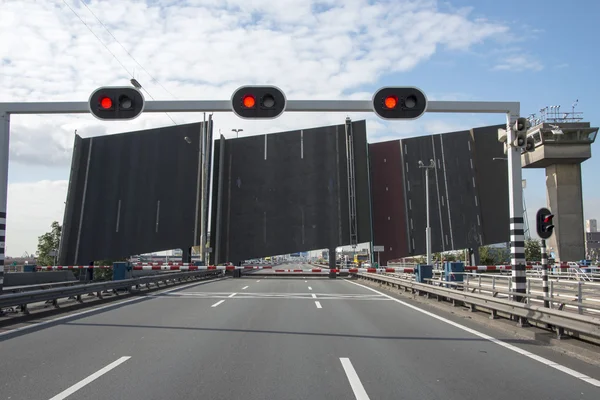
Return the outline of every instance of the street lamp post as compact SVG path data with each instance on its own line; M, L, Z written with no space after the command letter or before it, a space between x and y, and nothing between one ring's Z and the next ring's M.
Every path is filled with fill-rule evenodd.
M239 138L239 132L243 131L243 129L232 129L233 132L236 132L236 138Z
M427 258L426 265L432 265L431 237L430 217L429 202L429 170L434 169L435 167L434 159L430 159L430 164L426 165L421 161L418 162L419 168L425 169L425 186L426 208L426 246Z

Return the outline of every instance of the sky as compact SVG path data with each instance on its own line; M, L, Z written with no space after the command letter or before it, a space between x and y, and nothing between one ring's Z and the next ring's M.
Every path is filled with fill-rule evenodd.
M596 70L600 57L594 35L587 34L600 14L600 1L519 1L349 0L145 0L0 0L0 102L47 101L86 101L93 90L101 86L127 85L133 76L145 87L146 100L229 99L236 88L248 84L272 84L281 88L289 99L368 99L381 86L419 86L431 100L520 101L522 117L537 112L544 106L561 105L563 111L570 111L572 102L579 100L577 108L594 127L600 125L600 111L596 94L600 88ZM145 114L129 122L102 122L88 115L12 115L6 238L6 255L13 256L36 252L37 238L48 230L52 221L62 221L75 131L84 138L202 120L202 114ZM271 121L250 121L237 118L231 113L215 113L215 131L233 138L232 128L243 129L242 136L343 123L346 116L367 121L369 143L466 129L505 122L503 115L427 113L416 121L384 121L369 113L288 113ZM600 171L600 156L582 163L585 218L600 218L600 186L594 178L594 171ZM545 170L523 170L527 185L525 195L530 225L537 208L545 206ZM594 155L598 144L591 146Z

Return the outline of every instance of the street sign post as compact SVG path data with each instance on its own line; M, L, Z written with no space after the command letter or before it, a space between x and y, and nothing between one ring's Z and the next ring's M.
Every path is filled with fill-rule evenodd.
M506 115L508 152L510 211L510 222L511 262L513 266L513 285L517 292L525 292L526 286L524 251L523 207L521 183L522 179L521 164L521 148L511 145L517 140L513 127L520 115L520 102L457 101L426 101L425 113L494 113ZM87 114L91 113L89 101L76 101L72 102L8 102L0 103L0 225L5 226L6 222L10 125L10 116L14 114ZM375 112L373 100L285 100L285 112L365 112L374 113L382 117L379 113ZM232 100L170 100L168 101L144 101L143 113L206 112L232 112ZM3 285L5 239L3 235L0 239L0 293ZM393 105L388 98L393 96L382 88L377 93L385 94L383 100L389 109ZM417 108L422 105L417 96ZM411 117L422 115L417 112ZM406 100L401 105L407 106Z

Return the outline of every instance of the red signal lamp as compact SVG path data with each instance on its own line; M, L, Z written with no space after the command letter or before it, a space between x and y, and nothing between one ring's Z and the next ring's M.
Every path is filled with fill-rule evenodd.
M387 96L384 100L384 106L388 109L393 109L397 107L398 103L398 97L393 95L389 96Z
M242 103L245 108L254 108L256 104L256 100L254 96L249 94L248 95L244 95L242 99Z
M544 223L551 223L554 216L555 215L547 215L544 219Z
M105 109L109 109L112 108L113 104L112 99L109 97L101 97L99 103L101 108Z

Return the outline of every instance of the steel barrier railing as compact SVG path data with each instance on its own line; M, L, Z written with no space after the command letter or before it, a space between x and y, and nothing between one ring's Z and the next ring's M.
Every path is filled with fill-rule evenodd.
M61 287L43 290L36 290L20 293L12 293L0 295L0 310L5 308L18 306L23 313L28 314L28 305L34 303L51 301L54 306L58 306L57 300L63 298L75 298L78 302L82 302L81 296L95 292L97 297L102 298L102 292L111 291L118 294L117 290L125 290L130 291L134 288L139 289L144 286L149 289L151 284L158 286L160 282L166 283L194 279L203 279L216 277L223 275L222 271L191 271L189 272L181 272L169 274L163 274L129 279L85 284L67 287Z
M364 273L355 274L360 278L387 285L406 289L418 294L435 295L439 300L448 299L454 303L461 302L473 310L478 309L489 310L492 318L496 318L498 311L507 314L511 317L516 317L523 321L537 322L554 328L560 337L565 334L565 330L600 339L600 317L589 315L583 315L554 308L547 308L533 304L529 299L550 300L542 296L506 291L511 295L518 295L528 299L526 303L518 302L503 298L440 286L429 283L421 283L396 277L378 274ZM443 282L449 286L458 284L455 282Z

